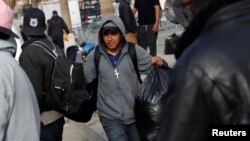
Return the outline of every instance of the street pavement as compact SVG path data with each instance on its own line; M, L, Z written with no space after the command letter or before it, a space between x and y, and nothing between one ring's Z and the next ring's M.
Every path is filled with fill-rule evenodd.
M87 123L79 123L66 119L66 122L64 126L63 141L107 141L107 139L104 132L101 124L99 120L97 112L95 113L94 113L91 120ZM166 36L170 35L173 33L177 32L177 34L181 34L182 30L175 28L173 29L168 29L160 30L158 36L157 44L158 48L157 51L157 55L161 57L168 63L170 67L173 67L175 63L175 60L174 55L165 55L164 52L165 40Z

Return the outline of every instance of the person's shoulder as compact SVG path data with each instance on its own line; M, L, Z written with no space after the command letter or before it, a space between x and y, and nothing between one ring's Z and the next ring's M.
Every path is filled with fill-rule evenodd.
M39 56L41 52L41 50L39 49L40 48L35 45L31 44L29 45L28 45L24 48L22 50L21 56Z
M39 46L43 45L47 45L45 46L51 47L51 46L50 42L52 42L47 39L40 39L38 40L37 40L29 44L22 48L24 52L25 51L28 51L26 52L33 51L34 51L38 49L38 48L42 48Z
M89 62L89 60L94 60L95 56L95 52L97 48L96 46L94 49L89 52L86 56L86 58Z
M58 16L58 18L60 21L64 21L64 19L62 17Z

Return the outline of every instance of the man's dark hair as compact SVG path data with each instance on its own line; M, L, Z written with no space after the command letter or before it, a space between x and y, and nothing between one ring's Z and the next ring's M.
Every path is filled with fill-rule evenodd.
M52 13L54 14L52 15L57 15L58 14L56 10L55 9Z

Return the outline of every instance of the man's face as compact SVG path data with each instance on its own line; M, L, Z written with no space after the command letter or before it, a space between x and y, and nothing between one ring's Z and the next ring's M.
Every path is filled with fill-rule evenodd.
M190 9L193 14L197 14L200 10L209 0L199 0L201 1L197 0L199 1L195 0L181 0L182 5Z
M107 50L113 52L113 51L117 51L119 49L119 45L122 37L121 33L118 31L119 32L115 31L116 32L109 30L103 33L104 44L105 43L107 47Z

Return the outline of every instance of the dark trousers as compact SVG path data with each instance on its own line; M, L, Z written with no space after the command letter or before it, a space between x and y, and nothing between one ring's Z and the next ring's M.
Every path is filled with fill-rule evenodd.
M158 32L154 33L153 34L153 30L152 32L153 25L139 25L138 28L138 45L139 45L145 49L146 51L149 46L150 51L150 55L155 56L156 56L157 52L157 40Z
M47 125L43 125L41 122L41 128L40 141L62 141L63 127L65 122L64 117L62 117L57 120Z
M64 41L63 36L53 36L52 38L52 42L62 49L64 49Z

